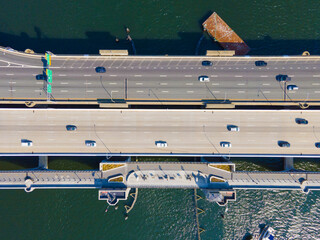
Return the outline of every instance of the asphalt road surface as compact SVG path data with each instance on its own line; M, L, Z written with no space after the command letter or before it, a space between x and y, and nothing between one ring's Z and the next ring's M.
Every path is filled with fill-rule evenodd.
M295 154L320 154L320 148L315 148L315 143L320 141L320 112L307 110L302 111L272 110L268 111L256 110L132 110L97 110L89 109L85 110L75 109L0 109L0 154L13 153L119 153L190 154ZM26 139L34 142L32 147L21 147L21 139ZM227 125L237 125L241 130L237 132L228 131ZM308 125L296 124L296 118L302 118L308 120ZM287 141L292 145L288 148L278 146L278 141ZM68 124L77 125L77 130L73 132L65 130ZM96 147L88 147L84 144L86 140L96 141ZM165 141L168 146L161 148L156 146L155 141ZM221 142L230 142L233 146L229 148L219 146Z
M98 56L56 56L52 56L52 64L50 68L53 72L52 95L53 99L123 99L134 100L138 99L158 101L165 100L181 100L224 99L244 101L269 101L273 100L280 101L320 101L320 57L240 57L198 57L130 56L120 57ZM0 48L0 93L2 99L46 99L46 82L42 80L36 80L36 75L41 74L45 69L42 55L23 54L15 51L10 51ZM279 74L287 74L293 79L287 83L278 82L275 78ZM264 60L269 64L265 67L255 67L256 60ZM210 78L210 82L205 83L197 81L200 75L205 75ZM284 91L289 84L297 85L299 89L295 91ZM98 66L106 67L106 73L96 73L94 69ZM213 66L205 67L201 63L204 59L213 61Z

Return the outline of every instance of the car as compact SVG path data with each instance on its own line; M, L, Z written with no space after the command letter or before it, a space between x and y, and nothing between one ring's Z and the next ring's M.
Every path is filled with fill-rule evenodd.
M295 121L297 124L304 124L304 125L308 124L308 120L301 118L296 118Z
M267 66L267 62L263 61L259 60L261 61L256 61L255 64L255 66L262 67Z
M165 141L156 141L155 143L158 148L164 148L168 146L167 142Z
M21 146L24 146L28 147L33 146L33 142L30 140L25 139L21 139Z
M280 82L282 81L286 81L287 82L291 80L291 79L292 78L287 75L280 74L276 76L276 80Z
M40 74L36 75L36 80L47 80L47 76L44 74Z
M235 132L240 131L240 128L238 126L234 125L227 125L228 132L229 131L237 131Z
M85 143L86 146L89 147L96 147L96 141L90 140L86 140Z
M206 76L202 75L204 76L199 76L198 79L200 82L209 82L210 80L208 76Z
M66 125L66 130L69 131L76 131L77 129L78 128L74 125Z
M286 141L278 141L279 148L280 147L284 147L289 148L290 147L290 143Z
M287 88L288 91L292 91L297 90L299 89L297 85L288 85Z
M231 148L232 146L230 142L220 142L220 146L226 148Z
M106 71L105 67L99 66L95 68L95 71L98 73L105 73Z
M212 66L213 65L211 61L205 60L206 61L202 61L202 66Z
M316 148L320 148L320 142L316 142L315 145Z

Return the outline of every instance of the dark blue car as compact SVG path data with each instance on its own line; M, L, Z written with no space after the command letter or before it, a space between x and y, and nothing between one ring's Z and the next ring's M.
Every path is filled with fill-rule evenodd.
M207 60L203 61L202 62L202 66L212 66L212 62Z
M95 70L97 73L105 73L106 71L106 69L104 67L100 66L98 67L96 67Z
M255 65L259 67L267 66L267 62L263 61L259 60L261 61L257 61L256 60Z
M290 81L291 79L292 78L287 75L284 75L280 74L276 76L276 80L281 82L282 81Z

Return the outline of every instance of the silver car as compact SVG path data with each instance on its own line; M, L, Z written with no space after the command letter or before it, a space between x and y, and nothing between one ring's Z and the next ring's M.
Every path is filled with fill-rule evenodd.
M209 82L210 80L211 79L207 76L202 75L204 76L199 76L198 79L200 82Z
M85 143L86 146L89 147L96 147L96 141L90 140L86 140Z

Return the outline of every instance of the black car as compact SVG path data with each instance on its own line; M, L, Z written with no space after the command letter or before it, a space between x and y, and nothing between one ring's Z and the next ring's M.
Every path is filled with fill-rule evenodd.
M267 66L267 62L263 61L256 61L255 64L256 66L261 67Z
M97 73L105 73L106 71L106 69L104 67L100 66L98 67L96 67L95 70Z
M46 80L47 78L48 77L44 74L38 74L37 76L36 74L36 79L39 80Z
M284 75L280 74L276 76L276 80L279 81L290 81L291 79L292 78L287 75Z
M67 125L66 128L67 131L76 131L77 129L78 128L74 125Z
M207 60L206 61L202 61L202 66L212 66L212 62Z
M320 142L316 142L315 145L316 148L320 148Z
M306 124L304 125L308 124L308 120L301 118L296 118L295 120L297 124Z
M290 143L286 141L278 141L279 148L280 147L285 147L289 148L290 147Z

